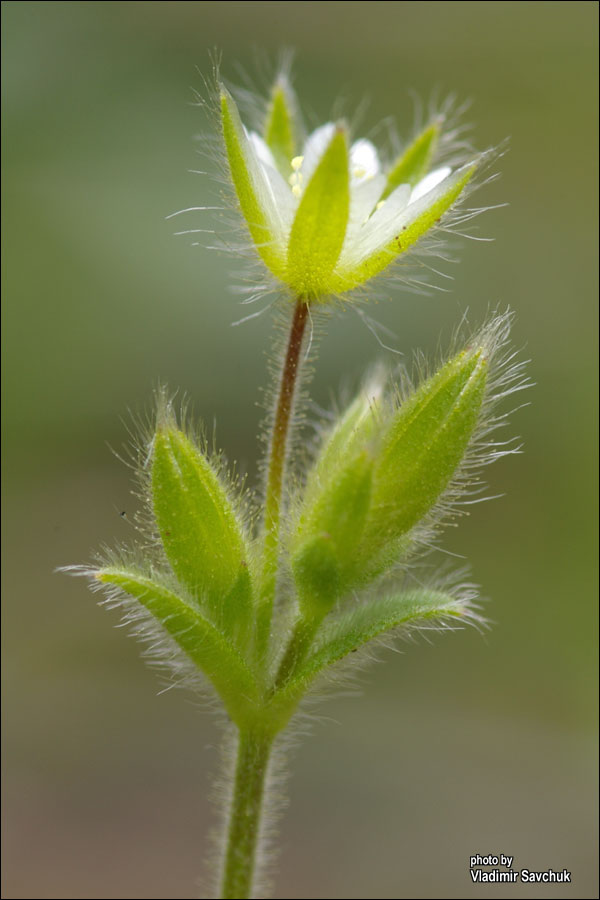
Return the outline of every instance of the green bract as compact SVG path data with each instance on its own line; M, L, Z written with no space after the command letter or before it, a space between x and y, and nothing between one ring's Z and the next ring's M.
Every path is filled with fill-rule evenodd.
M220 90L221 128L230 175L243 216L255 248L268 270L295 296L313 302L357 288L384 270L440 222L466 189L482 159L481 154L455 169L445 165L432 169L443 123L440 118L429 124L388 168L382 166L375 145L363 138L350 144L344 124L328 123L316 129L299 148L301 130L291 89L284 79L278 79L273 90L262 134L245 129L233 98L223 86Z

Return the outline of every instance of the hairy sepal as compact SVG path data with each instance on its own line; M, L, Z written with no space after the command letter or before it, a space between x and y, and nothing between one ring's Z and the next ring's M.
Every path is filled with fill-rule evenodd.
M236 104L227 89L220 87L220 98L221 127L230 173L242 214L258 253L267 267L278 277L283 278L285 274L286 232L277 203L269 183L256 156L242 124Z
M298 152L298 128L296 109L297 104L291 88L286 77L280 74L273 86L271 93L263 135L266 144L270 148L278 168L283 177L287 179L292 171L291 162Z
M355 561L370 507L372 484L373 459L368 451L363 451L353 459L326 485L297 536L299 546L292 557L292 567L298 592L301 612L307 618L324 616L338 599L352 587L357 577Z
M332 273L340 255L345 237L349 214L350 195L348 142L345 129L338 127L302 194L290 233L287 262L287 282L296 294L310 300L317 300L330 291Z
M385 200L395 188L402 184L409 184L412 188L426 175L430 168L438 145L442 125L442 121L434 121L423 130L416 137L397 158L388 173L386 187L380 199Z
M243 646L249 636L252 607L252 584L248 568L248 552L242 526L217 473L204 453L168 419L157 428L152 447L151 484L152 506L164 551L176 577L218 627Z

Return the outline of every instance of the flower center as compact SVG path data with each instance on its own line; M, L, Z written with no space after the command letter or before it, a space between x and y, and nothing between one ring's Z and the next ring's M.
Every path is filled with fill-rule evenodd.
M288 180L291 186L292 192L295 197L300 197L302 190L302 183L304 179L301 170L302 164L304 160L304 156L296 156L291 161L291 166L293 171Z

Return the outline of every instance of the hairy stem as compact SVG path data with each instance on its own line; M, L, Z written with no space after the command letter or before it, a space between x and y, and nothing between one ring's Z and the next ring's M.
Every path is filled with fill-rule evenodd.
M257 617L257 654L259 659L265 657L268 644L276 586L279 550L282 490L288 449L290 424L292 416L300 367L300 358L309 312L309 303L299 296L295 305L286 352L281 374L278 398L270 444L265 503L263 567L262 589Z
M227 844L220 897L224 900L245 900L253 896L253 885L256 867L256 857L258 848L266 778L273 738L251 732L240 732L238 740L236 771L228 823Z
M311 646L316 632L323 620L319 619L299 619L295 626L285 653L281 661L275 682L275 689L283 686L298 664L303 661Z

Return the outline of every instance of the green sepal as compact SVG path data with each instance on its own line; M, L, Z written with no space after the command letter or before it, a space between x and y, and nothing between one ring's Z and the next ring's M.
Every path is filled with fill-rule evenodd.
M247 570L248 558L242 531L229 498L210 462L182 431L168 422L158 426L153 445L151 484L153 509L166 555L176 577L209 614L216 625L241 638L240 632L249 622L251 606L251 585Z
M373 458L367 450L347 460L334 479L324 484L322 491L300 527L296 539L300 545L292 555L292 567L299 596L301 613L307 618L324 616L341 595L352 587L360 577L356 564L357 554L370 506Z
M416 215L414 219L403 226L387 245L376 251L353 266L348 266L342 271L333 275L330 279L329 289L331 293L341 293L355 288L384 271L398 256L406 251L435 226L459 197L473 176L477 168L477 162L457 171L450 179L450 184L447 189L436 201ZM422 202L416 201L415 206Z
M220 101L222 132L231 176L243 216L258 253L268 267L277 277L285 276L285 248L283 244L283 230L275 228L265 206L267 189L258 163L250 146L234 100L225 88L221 87Z
M138 601L154 618L209 680L222 699L230 716L237 722L242 722L248 711L248 705L256 702L258 696L257 685L245 662L226 635L205 618L198 609L163 584L133 569L109 566L96 571L93 576L100 583L117 587Z
M314 463L309 471L303 497L303 516L312 507L323 487L327 485L338 475L340 468L356 451L370 446L380 424L382 387L375 381L363 388L358 395L339 416L325 438Z
M425 128L395 161L388 173L386 186L380 199L385 200L395 188L402 184L409 184L412 188L426 175L430 168L435 154L441 130L441 121L435 121Z
M291 162L298 152L296 114L296 102L286 78L279 77L272 88L263 137L272 153L278 168L282 175L287 180L292 171Z
M425 517L441 498L459 467L476 429L484 400L487 381L488 363L482 349L475 348L458 354L418 388L400 407L389 423L374 470L373 499L369 523L363 543L364 552L377 556L377 549L406 535Z
M329 292L332 273L340 254L345 237L349 213L350 188L349 183L349 158L346 132L338 127L302 194L289 237L286 281L298 295L308 300L316 300Z
M272 703L273 716L279 715L285 721L294 709L296 704L319 674L378 636L396 630L435 626L436 622L441 627L447 624L478 621L467 600L458 598L447 592L428 588L422 588L367 602L326 621L315 637L312 650L302 659L285 683L274 696Z

